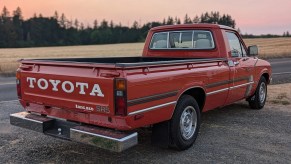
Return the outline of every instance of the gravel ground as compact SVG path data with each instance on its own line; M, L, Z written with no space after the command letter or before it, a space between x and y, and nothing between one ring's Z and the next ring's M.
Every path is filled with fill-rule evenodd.
M291 163L291 106L267 104L263 110L250 110L245 102L241 102L216 110L204 113L202 119L203 121L199 136L193 147L183 152L155 147L150 144L150 130L144 129L139 131L139 144L136 146L122 153L114 153L99 149L91 146L57 139L35 132L9 125L9 114L22 111L22 109L18 102L6 102L0 104L0 159L1 163L188 163L192 162L205 163Z
M291 83L291 74L289 73L287 74L281 74L277 75L279 74L272 75L273 80L272 83L273 84L278 84Z

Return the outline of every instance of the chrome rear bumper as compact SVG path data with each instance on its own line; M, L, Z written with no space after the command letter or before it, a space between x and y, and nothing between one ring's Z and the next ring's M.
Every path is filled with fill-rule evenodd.
M138 141L138 136L137 132L124 132L93 126L82 125L80 124L56 119L28 113L29 112L22 112L18 113L10 114L10 123L13 125L39 132L55 137L68 140L89 144L104 149L116 152L121 152L135 145L137 145Z

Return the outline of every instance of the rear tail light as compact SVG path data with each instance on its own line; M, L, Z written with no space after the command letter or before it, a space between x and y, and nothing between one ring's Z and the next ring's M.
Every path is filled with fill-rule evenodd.
M16 72L16 85L18 98L21 99L21 76L19 68Z
M115 79L114 86L115 84L114 88L115 106L115 114L121 116L126 116L127 114L127 102L126 81L125 79L117 78L119 79Z

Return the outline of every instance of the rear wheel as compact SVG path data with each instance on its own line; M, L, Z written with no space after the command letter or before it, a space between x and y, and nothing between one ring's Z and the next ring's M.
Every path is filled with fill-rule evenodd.
M249 104L249 106L253 109L258 109L258 110L263 108L265 104L267 95L267 86L266 79L263 77L262 76L257 87L254 95L248 100Z
M192 146L195 141L197 137L200 126L201 121L200 114L200 110L198 105L195 99L191 96L187 95L183 95L178 102L173 116L171 120L170 126L170 134L172 145L173 147L178 149L179 150L183 150L187 149Z

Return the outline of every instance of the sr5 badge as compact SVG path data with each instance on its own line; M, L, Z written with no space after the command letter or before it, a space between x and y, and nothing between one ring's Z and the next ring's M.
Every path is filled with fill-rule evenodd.
M109 107L107 106L103 106L97 105L96 107L96 111L102 113L110 113Z

